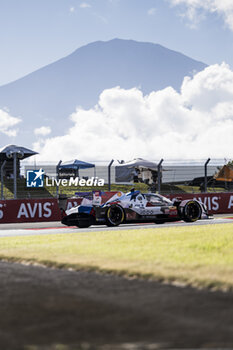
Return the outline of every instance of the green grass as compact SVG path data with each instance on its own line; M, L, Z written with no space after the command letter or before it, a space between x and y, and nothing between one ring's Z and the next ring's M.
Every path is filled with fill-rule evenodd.
M14 197L13 192L4 185L3 188L3 192L4 198L9 199L13 199ZM1 180L0 182L0 187L1 185Z
M100 186L102 187L94 186L96 187L84 186L76 186L78 187L73 186L69 187L63 186L60 185L59 189L59 193L61 194L74 195L76 191L77 192L90 192L94 190L108 191L108 185ZM112 184L111 187L111 191L116 191L129 192L132 187L135 187L136 190L138 190L146 192L148 191L148 185L144 184L139 183L141 184L137 184L123 185L125 184L120 185ZM50 193L55 193L57 188L53 187L46 187L48 191L52 192Z
M167 228L128 230L78 233L35 236L1 238L0 255L1 260L25 262L37 263L62 268L82 269L109 272L129 276L137 276L162 281L183 283L193 286L233 290L233 225L231 224L204 226L176 227Z

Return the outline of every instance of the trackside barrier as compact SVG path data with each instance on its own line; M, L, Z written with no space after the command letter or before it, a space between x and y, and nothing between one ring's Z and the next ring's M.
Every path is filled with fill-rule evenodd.
M0 200L0 223L12 223L58 221L61 219L61 209L60 211L58 200L54 198L55 199L36 199L14 200ZM203 194L190 194L168 195L169 198L193 199L194 198L201 201L206 204L208 209L211 214L222 214L233 213L233 193ZM66 209L67 209L80 204L82 198L72 198L67 200ZM102 201L105 202L116 192L105 192ZM0 230L1 232L1 225Z
M200 201L206 205L210 214L233 214L233 193L207 193L191 194L185 193L187 194L181 194L175 195L175 194L165 196L171 199L173 198L190 199L196 199Z
M8 200L0 201L0 223L13 223L32 222L55 221L59 220L60 212L57 199L33 199L29 200ZM0 230L1 232L1 225Z
M51 198L47 199L36 199L14 200L0 200L0 223L12 223L35 222L43 222L60 221L62 214L59 205L58 200L55 198L52 199ZM71 198L67 200L66 209L70 209L71 207L76 206L80 204L83 198ZM102 197L102 201L105 202L117 192L105 192ZM1 224L0 226L0 232L1 230Z

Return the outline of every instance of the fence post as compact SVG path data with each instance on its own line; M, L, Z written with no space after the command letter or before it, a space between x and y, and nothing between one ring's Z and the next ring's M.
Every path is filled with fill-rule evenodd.
M13 169L14 185L14 199L17 199L17 154L18 153L14 152L13 157Z
M1 200L5 199L4 198L4 170L6 162L6 161L5 159L1 167Z
M207 190L207 166L210 161L210 159L209 157L205 163L204 168L204 174L205 172L204 179L204 191L206 194Z
M160 195L161 187L161 170L162 164L164 160L165 159L161 159L158 165L158 192Z
M59 195L59 188L58 184L59 174L59 168L62 162L62 160L60 160L56 167L56 173L57 177L56 175L57 180L56 189L56 196L58 199Z
M108 166L108 191L111 191L111 167L114 161L113 159L112 159Z

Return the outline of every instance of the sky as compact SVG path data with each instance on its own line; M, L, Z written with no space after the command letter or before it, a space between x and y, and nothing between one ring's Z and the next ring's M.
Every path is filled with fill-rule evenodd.
M227 62L233 68L233 5L230 0L84 0L0 0L0 86L13 81L37 69L68 55L80 47L88 43L99 40L107 41L113 38L131 39L149 42L158 43L166 47L183 53L193 58L208 64Z
M233 112L233 71L224 63L209 66L192 77L185 77L179 92L169 86L164 89L152 92L148 95L144 95L138 88L134 88L126 90L119 87L104 90L101 94L97 105L87 111L80 107L70 116L73 124L69 131L60 136L48 138L42 138L33 145L39 153L38 159L54 159L54 149L58 157L62 155L63 159L75 158L78 149L79 158L87 160L120 159L133 159L137 157L148 159L199 159L232 158Z

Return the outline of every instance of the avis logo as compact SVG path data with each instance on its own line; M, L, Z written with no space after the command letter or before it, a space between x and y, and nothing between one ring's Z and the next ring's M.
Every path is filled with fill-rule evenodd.
M36 188L43 187L44 185L44 172L41 168L40 170L29 170L27 171L26 184L27 187L32 187Z

